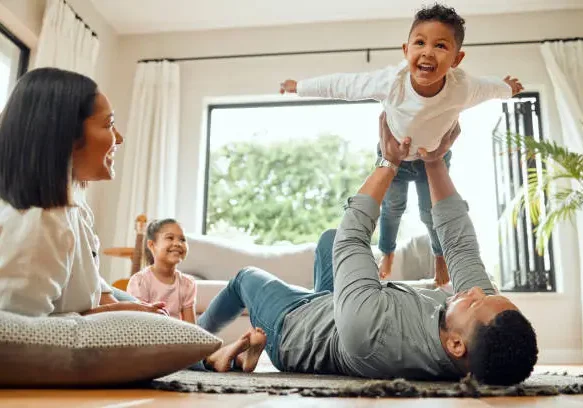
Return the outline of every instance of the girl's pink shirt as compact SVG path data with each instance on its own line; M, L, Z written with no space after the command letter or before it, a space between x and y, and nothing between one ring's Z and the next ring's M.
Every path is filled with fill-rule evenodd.
M180 319L182 310L187 309L194 309L196 298L196 282L192 276L184 274L176 270L176 278L172 284L167 284L158 280L149 266L142 270L131 277L128 283L127 292L141 301L148 303L163 302L166 304L165 309L169 312L170 316Z

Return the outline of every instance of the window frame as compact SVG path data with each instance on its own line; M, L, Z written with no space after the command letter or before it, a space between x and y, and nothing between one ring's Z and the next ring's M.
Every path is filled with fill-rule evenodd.
M511 271L505 271L502 241L500 242L499 250L501 285L505 277L513 276L515 287L507 289L500 289L504 292L521 293L557 293L556 275L557 267L553 249L553 233L548 241L546 249L549 260L549 269L545 270L544 256L537 255L535 245L536 237L532 230L529 237L526 213L523 209L519 215L517 225L513 227L513 245L516 259L514 267L519 266ZM540 140L546 140L545 134L543 130L543 121L541 103L542 99L540 91L523 92L508 100L502 102L501 120L505 122L505 127L510 130L510 122L514 118L514 130L517 126L518 115L515 109L513 118L508 114L508 103L522 103L517 99L526 99L531 98L535 100L533 108L534 112L538 117L538 124L537 129ZM496 158L496 144L501 142L493 139L492 144L492 152L495 165L496 201L498 212L498 223L508 210L504 205L500 204L499 189L499 170ZM526 257L533 251L533 262L538 268L532 271L528 267L530 262L526 258L526 271L522 269L525 265L521 265L519 239L523 241ZM528 277L537 281L544 280L545 273L547 276L548 288L529 286ZM515 176L511 167L507 175L513 184L513 178L517 178L521 187L525 182L521 170ZM534 132L535 124L531 115L523 121L522 126L529 128ZM510 152L505 155L504 160L512 161L512 157L519 152ZM525 276L528 283L520 285L519 282ZM529 160L526 165L529 169L533 164L534 160ZM523 129L519 134L527 133L530 129ZM500 233L501 225L497 225ZM545 168L544 162L540 165ZM524 135L530 137L535 135ZM547 199L545 193L545 204ZM519 238L519 229L521 237ZM539 269L542 265L542 270Z
M233 103L223 103L209 104L207 108L206 139L204 187L204 192L202 212L202 221L201 235L207 235L207 225L208 193L210 173L210 145L212 118L212 111L216 109L240 109L277 107L300 106L338 105L350 105L372 103L378 104L378 101L370 99L355 101L317 99L313 100L307 99L306 100L290 101L275 101L255 102Z
M29 66L30 54L30 48L10 31L7 27L0 23L0 34L4 35L7 39L11 41L20 50L20 54L18 63L18 67L16 75L17 80L19 78L27 72Z

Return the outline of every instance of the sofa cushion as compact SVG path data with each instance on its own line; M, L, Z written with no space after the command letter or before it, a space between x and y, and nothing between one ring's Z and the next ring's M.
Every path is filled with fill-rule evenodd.
M201 281L197 281L196 299L195 310L196 314L199 315L203 313L208 307L210 303L217 294L227 286L228 281L220 280L203 280ZM241 314L248 315L246 308Z
M0 386L34 387L39 386L110 385L152 379L184 368L206 357L221 346L221 340L197 326L164 316L141 312L113 312L82 316L74 314L46 317L28 317L0 311Z
M228 280L235 276L238 271L247 266L254 266L265 270L275 275L286 282L308 288L313 288L313 270L315 243L296 245L268 246L238 243L222 238L201 235L187 234L187 238L190 249L188 257L178 266L182 272L188 273L202 279L215 280Z

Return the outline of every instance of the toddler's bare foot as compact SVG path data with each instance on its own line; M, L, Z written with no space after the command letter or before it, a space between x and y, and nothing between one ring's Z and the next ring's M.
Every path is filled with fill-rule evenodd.
M261 328L257 327L258 328L251 328L246 334L250 334L250 345L247 350L237 356L237 365L245 372L254 372L261 354L265 347L267 339L265 332Z
M389 253L391 254L384 254L381 258L379 269L379 278L382 280L387 279L390 275L392 270L392 266L394 258L394 253Z
M236 341L228 345L221 348L206 358L206 364L218 372L226 372L231 370L232 363L238 355L246 351L250 347L251 333L247 332Z
M445 260L444 256L435 256L435 277L434 279L437 286L440 287L445 285L451 280L448 273L448 269Z

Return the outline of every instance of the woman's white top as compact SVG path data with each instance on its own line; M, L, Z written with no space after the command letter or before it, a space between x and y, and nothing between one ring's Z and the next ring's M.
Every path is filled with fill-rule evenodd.
M47 210L38 207L20 211L0 199L0 310L31 316L44 316L55 313L84 312L99 305L101 292L110 292L109 288L100 276L98 255L99 241L93 230L93 217L90 208L80 199L75 206Z

